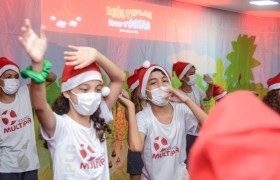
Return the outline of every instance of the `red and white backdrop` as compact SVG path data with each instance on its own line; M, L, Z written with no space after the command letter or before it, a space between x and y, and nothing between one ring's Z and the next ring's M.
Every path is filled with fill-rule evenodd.
M261 98L267 91L266 80L280 72L280 18L262 18L187 4L174 1L159 1L91 0L80 1L76 0L44 0L40 1L34 0L2 0L0 7L0 56L5 56L13 60L23 69L31 63L18 42L21 26L25 18L31 19L32 24L37 33L41 24L46 24L48 47L46 58L55 64L51 70L59 76L57 82L48 88L48 100L50 105L60 92L60 79L64 63L62 51L67 50L67 45L92 46L99 50L120 67L129 75L146 60L162 65L171 73L172 63L181 60L193 63L196 67L199 80L198 85L204 90L207 86L201 79L202 74L208 74L213 77L214 82L221 85L230 92L240 89L257 91ZM117 103L114 109L114 120L110 123L113 133L107 136L107 140L110 164L111 179L123 179L128 178L126 171L127 143L127 123L125 119L123 107ZM48 179L51 175L51 161L47 150L43 148L39 135L38 123L36 125L38 147L41 167L39 171L39 179ZM175 78L173 82L174 87L178 87L179 83ZM28 80L21 80L21 84L28 83ZM210 108L212 103L208 103Z

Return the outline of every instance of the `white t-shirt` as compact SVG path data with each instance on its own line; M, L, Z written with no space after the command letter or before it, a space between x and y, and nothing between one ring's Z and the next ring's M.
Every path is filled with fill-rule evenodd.
M170 124L166 125L159 122L153 113L151 107L148 107L136 114L138 130L146 135L144 145L144 149L142 153L142 157L144 164L143 171L144 179L159 180L170 180L174 179L175 175L177 174L176 170L179 169L186 159L186 133L195 131L198 123L194 115L191 111L185 104L179 103L170 103L173 107L173 118Z
M188 93L185 92L180 89L177 89L186 95L190 98L200 107L201 103L202 100L206 98L206 93L200 89L197 85L190 86L192 87L192 92Z
M46 132L41 128L43 138L47 140L49 149L53 162L53 172L54 180L75 180L79 179L82 180L110 180L109 170L106 141L100 142L99 138L96 136L96 132L93 126L93 122L91 120L91 128L87 128L81 125L65 114L63 115L58 115L54 113L56 120L56 127L55 132L53 137L49 138ZM112 114L108 109L109 117L112 117ZM105 118L105 121L112 120Z
M0 125L0 172L7 173L17 173L35 170L39 168L39 163L36 145L34 127L34 123L32 109L29 92L27 85L21 86L20 87L13 102L9 104L0 103L0 118L1 116Z
M200 89L197 85L192 85L194 86L190 86L192 87L192 91L191 93L187 93L181 90L182 89L177 89L181 92L186 95L190 98L200 107L201 105L201 101L206 98L206 93ZM193 133L187 133L193 135L198 136L200 130L199 126L197 126L195 132Z

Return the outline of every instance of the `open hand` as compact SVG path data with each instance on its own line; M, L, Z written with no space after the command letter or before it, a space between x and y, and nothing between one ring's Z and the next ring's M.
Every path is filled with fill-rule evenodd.
M204 81L208 84L213 84L213 80L212 79L209 75L206 74L204 75L203 76Z
M179 103L185 103L188 99L189 97L185 95L176 89L173 88L169 86L166 91L171 95L168 98L169 101Z
M19 40L27 53L31 59L33 63L39 63L43 62L45 54L47 47L47 40L45 34L45 26L41 26L40 35L40 37L37 36L33 30L31 26L30 21L29 19L26 19L24 24L21 28L22 33L20 37L19 36Z
M95 49L90 47L77 46L69 45L68 47L74 50L75 51L65 51L64 53L65 57L64 58L67 62L66 61L66 65L75 66L74 69L81 69L85 67L86 67L94 62L98 59L99 52Z

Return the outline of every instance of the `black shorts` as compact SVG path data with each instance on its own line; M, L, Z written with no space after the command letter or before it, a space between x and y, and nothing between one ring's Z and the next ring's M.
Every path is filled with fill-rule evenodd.
M187 142L186 149L187 157L186 164L188 165L189 154L190 150L194 143L197 137L198 136L187 134L186 139L186 144Z
M127 173L135 175L141 175L142 173L142 169L144 165L141 157L141 153L137 152L133 152L129 150L128 150L127 167Z
M0 180L38 180L38 170L32 170L34 171L30 171L18 173L0 173Z

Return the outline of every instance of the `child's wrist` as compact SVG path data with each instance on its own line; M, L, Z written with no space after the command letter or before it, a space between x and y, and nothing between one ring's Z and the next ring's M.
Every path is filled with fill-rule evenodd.
M43 61L39 63L35 63L33 62L31 66L33 71L37 72L41 72L44 66L44 62Z
M25 69L21 70L21 72L20 72L23 78L27 78L29 77L36 83L42 83L46 82L46 80L50 72L51 66L52 68L52 63L50 61L46 60L43 62L43 67L40 63L36 64L32 63L32 67L30 66Z
M135 111L135 108L134 103L130 103L127 105L127 109L129 109L129 111Z
M188 105L188 103L189 103L191 99L189 97L185 97L183 101L184 103Z
M96 52L95 53L96 55L94 61L95 62L98 64L100 63L100 60L104 59L104 55L102 54L97 50L95 50Z

